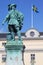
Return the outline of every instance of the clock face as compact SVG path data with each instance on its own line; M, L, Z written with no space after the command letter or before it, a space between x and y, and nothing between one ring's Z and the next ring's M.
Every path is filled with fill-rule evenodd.
M30 33L30 36L34 37L35 34L32 30Z

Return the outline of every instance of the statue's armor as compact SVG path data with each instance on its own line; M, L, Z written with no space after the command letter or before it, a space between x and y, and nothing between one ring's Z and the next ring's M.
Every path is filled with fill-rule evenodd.
M11 27L15 30L13 31L16 32L16 29L18 26L20 31L22 27L23 14L22 13L17 11L18 10L11 10L10 12L9 10L8 16L7 14L6 18L8 21L8 28L10 32L11 30L10 31ZM14 26L13 27L13 25L14 25Z
M11 25L15 25L19 26L19 22L17 20L17 12L13 10L11 10L9 14L10 20L9 18L8 24Z
M18 10L11 10L7 16L6 17L7 21L8 19L8 25L14 25L20 28L21 30L22 24L20 24L24 22L22 22L23 18L23 14L22 13L17 11Z

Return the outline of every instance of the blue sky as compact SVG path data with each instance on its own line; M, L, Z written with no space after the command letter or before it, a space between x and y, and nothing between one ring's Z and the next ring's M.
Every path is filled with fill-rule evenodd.
M4 26L2 26L2 22L3 20L6 16L8 12L7 8L8 6L8 4L15 4L13 3L17 4L17 10L21 11L24 15L23 27L21 31L21 32L25 32L29 29L31 28L31 8L33 3L38 9L39 13L34 13L34 28L36 28L39 32L43 32L43 0L0 0L0 32L7 32L8 31L7 28L7 23L4 24Z

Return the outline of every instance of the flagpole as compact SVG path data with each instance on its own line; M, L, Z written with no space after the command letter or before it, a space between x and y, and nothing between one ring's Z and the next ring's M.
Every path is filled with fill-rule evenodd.
M32 4L31 11L31 28L35 27L34 26L34 21L33 18L34 20L33 16L34 16L33 10L33 6Z

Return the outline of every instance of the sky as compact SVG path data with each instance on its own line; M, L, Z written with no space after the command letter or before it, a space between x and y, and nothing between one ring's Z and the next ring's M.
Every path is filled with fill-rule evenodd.
M33 16L34 25L33 23L35 30L36 28L39 32L43 32L43 0L0 0L0 30L1 34L3 32L8 32L7 23L4 24L4 27L2 24L3 20L6 16L8 13L8 4L17 4L17 10L23 13L24 17L23 26L21 32L25 32L31 28L31 23L32 17L31 19L32 16L32 12L31 14L32 10L31 7L32 9L32 5L35 5L38 9L39 13L35 13L34 11L34 18Z

